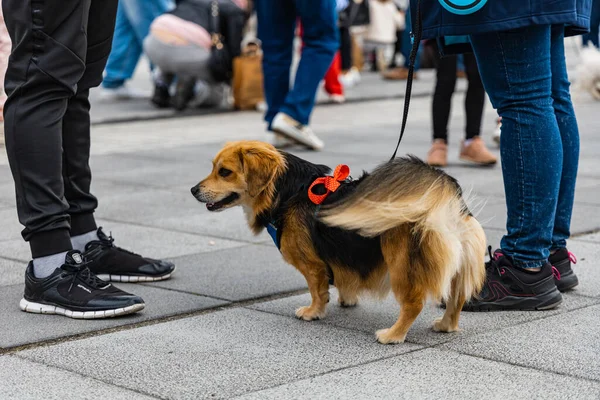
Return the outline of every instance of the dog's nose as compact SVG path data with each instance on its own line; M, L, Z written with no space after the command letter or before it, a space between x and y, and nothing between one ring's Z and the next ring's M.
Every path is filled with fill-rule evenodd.
M196 185L192 187L191 190L192 195L194 195L196 197L200 191L197 185Z

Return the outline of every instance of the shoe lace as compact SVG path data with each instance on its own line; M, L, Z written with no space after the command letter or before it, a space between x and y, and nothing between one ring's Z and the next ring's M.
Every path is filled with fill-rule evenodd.
M77 279L87 284L90 288L98 289L106 286L108 284L103 281L90 271L88 267L89 261L85 261L81 264L76 265L64 264L62 267L65 275L70 275L71 277L70 285L68 290L70 293Z
M110 231L108 236L104 235L100 237L98 242L102 247L107 248L114 248L115 250L135 256L142 257L138 254L130 251L119 247L115 245L114 244L114 239L112 235L112 231ZM102 229L100 226L100 230Z

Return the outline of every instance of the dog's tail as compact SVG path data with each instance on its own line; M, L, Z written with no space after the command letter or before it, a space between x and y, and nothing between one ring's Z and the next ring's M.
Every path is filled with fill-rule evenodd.
M460 187L456 181L442 171L432 168L417 158L411 157L400 158L384 164L379 167L361 181L356 190L336 203L322 208L320 215L321 220L328 225L356 231L362 236L373 237L404 224L410 223L418 230L424 233L432 229L436 231L456 228L460 224L456 219L466 216L469 212L463 199Z

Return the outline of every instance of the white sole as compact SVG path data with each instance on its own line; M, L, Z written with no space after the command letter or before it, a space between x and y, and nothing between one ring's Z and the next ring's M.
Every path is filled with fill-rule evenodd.
M281 135L288 139L301 144L313 150L317 151L322 150L324 146L322 142L320 143L316 142L312 140L301 132L301 131L284 121L284 117L276 116L273 122L271 127L272 131Z
M160 281L169 279L172 275L175 270L174 270L169 273L165 275L155 277L145 276L118 275L108 274L101 274L95 275L100 279L106 282L117 282L128 283L151 282Z
M101 319L115 317L135 313L145 308L145 304L143 303L121 308L109 310L80 312L82 311L74 311L55 306L27 301L24 297L20 302L19 306L22 311L31 313L42 314L48 314L61 315L75 319Z

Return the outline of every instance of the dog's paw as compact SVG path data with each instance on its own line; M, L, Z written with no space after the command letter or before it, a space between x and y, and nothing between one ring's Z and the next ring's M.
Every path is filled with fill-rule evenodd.
M325 311L320 311L313 308L309 306L305 306L297 309L295 313L297 318L307 321L317 320L323 318L325 315Z
M345 308L349 308L357 306L358 302L358 299L345 299L339 298L338 301L339 306Z
M437 318L434 322L432 328L435 332L444 332L446 333L457 332L461 330L457 327L451 327L450 324L444 321L443 318Z
M406 335L401 336L395 335L392 334L391 329L387 328L389 329L383 329L376 331L376 333L377 341L382 344L396 344L403 343Z

